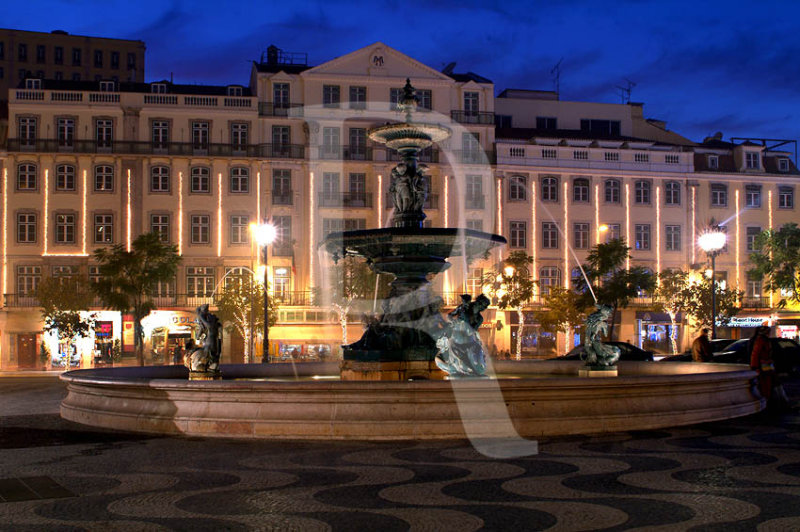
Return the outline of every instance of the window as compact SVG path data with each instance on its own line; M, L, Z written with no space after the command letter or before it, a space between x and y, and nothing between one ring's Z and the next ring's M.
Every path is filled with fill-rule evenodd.
M75 66L80 66L82 61L82 50L79 48L73 48L72 51L72 65Z
M482 293L483 287L484 273L482 268L469 268L468 273L466 285L467 293L472 294L478 294Z
M745 165L747 169L760 169L760 154L753 152L745 152Z
M37 90L41 89L41 79L26 79L25 82L25 88L28 89L33 89ZM36 74L38 75L41 74L41 71Z
M510 157L525 157L525 148L523 147L510 147L509 151Z
M30 213L21 213L17 215L17 243L35 243L37 238L36 233L36 214Z
M75 123L74 119L68 118L57 118L57 133L58 143L60 147L73 147Z
M232 86L227 86L226 91L227 96L240 97L243 95L243 89L241 86L235 85L230 85Z
M274 270L274 275L273 279L274 283L274 297L281 299L288 297L288 295L291 289L291 270L286 267L276 267Z
M273 247L273 254L280 256L292 256L292 220L291 216L275 216L273 219L273 223L276 229L276 239L275 244Z
M17 294L23 296L32 296L36 293L41 277L41 266L17 266Z
M331 172L323 172L323 182L322 193L325 198L336 200L340 190L340 177L339 173Z
M551 287L555 287L560 285L560 270L556 267L549 266L551 267L542 267L540 270L540 279L541 295L549 295Z
M289 155L290 127L288 126L272 126L272 153L275 155Z
M18 61L23 62L27 62L27 45L23 43L19 43L21 44L18 44Z
M544 177L541 179L542 201L549 202L558 202L558 177Z
M37 167L33 164L18 164L17 181L17 190L22 191L33 191L37 189L37 178L36 173Z
M779 186L778 189L778 207L782 209L793 209L793 193L794 189L790 186Z
M350 128L349 133L349 158L352 160L367 160L367 138L366 129L362 128Z
M46 47L43 45L37 45L36 50L36 62L40 64L45 63L46 61Z
M154 120L152 123L152 135L153 147L159 149L166 149L169 141L169 122L164 120Z
M646 205L651 203L651 185L649 181L639 180L635 182L634 191L635 189L634 199L634 203L642 205Z
M711 184L710 190L711 192L711 207L726 207L728 203L728 189L727 185L721 184Z
M524 248L527 246L526 239L527 231L526 222L522 221L510 221L510 248Z
M390 108L392 110L398 110L398 105L403 97L403 92L404 92L402 88L390 88L389 98Z
M72 81L80 81L81 79L81 74L77 72L76 72L72 74Z
M116 82L114 81L100 81L99 87L101 92L114 92L116 88Z
M3 41L0 41L0 59L4 59L4 54L5 50L4 43Z
M169 167L163 166L156 166L151 168L151 186L150 188L151 192L170 192L170 172Z
M481 163L483 159L483 152L482 152L478 134L469 132L462 132L462 147L463 151L462 156L462 162L469 163Z
M338 157L340 152L340 128L336 127L323 127L323 157Z
M249 216L245 215L234 215L230 217L230 240L231 244L247 244L249 241Z
M207 215L191 215L191 244L210 244L210 217Z
M215 273L213 267L187 267L186 273L187 289L187 295L190 297L210 297L213 293L215 286Z
M748 275L747 278L745 297L752 298L760 298L762 293L762 279L757 279Z
M619 161L619 153L617 152L604 152L604 160L608 162L612 162Z
M56 214L55 219L55 242L61 244L71 244L75 242L75 214Z
M649 161L649 154L645 153L634 153L634 161L638 163L648 163Z
M556 223L552 222L542 222L542 248L547 249L558 249L558 231Z
M73 191L76 189L75 182L75 167L72 165L63 164L56 166L56 175L55 190L60 191Z
M468 219L466 222L466 228L469 229L477 231L483 231L483 220L481 219Z
M103 52L100 50L95 50L94 53L94 67L97 68L102 68L103 66Z
M350 173L348 183L349 184L350 200L352 206L365 206L366 198L365 200L366 192L366 173Z
M351 109L366 109L366 87L360 86L349 86L349 103Z
M680 159L679 155L672 154L668 154L666 155L665 156L665 163L668 164L678 164L680 163Z
M482 175L466 175L466 209L484 209L484 197L482 188L483 180Z
M245 150L248 144L248 136L249 128L247 123L233 123L231 126L231 142L234 150Z
M330 108L338 108L340 103L340 87L337 85L323 85L323 106Z
M613 240L619 240L621 237L621 224L607 224L608 229L606 233L606 242Z
M54 49L54 63L58 65L64 64L63 63L64 53L64 49L60 46L56 46Z
M168 244L170 240L170 216L167 214L154 214L150 216L150 231L159 235L161 241Z
M681 204L681 196L680 183L676 181L668 181L665 185L665 205L669 205L674 206Z
M95 167L94 191L113 191L113 180L114 176L113 167L109 165L99 165Z
M163 94L167 93L167 85L164 83L151 83L150 86L150 92L156 94Z
M709 169L718 169L719 167L719 160L718 156L714 155L710 155L708 156L707 157L707 165Z
M542 156L542 158L547 159L556 159L558 154L558 153L556 149L548 148L544 148L541 150Z
M574 223L573 228L574 248L579 249L587 249L589 246L589 233L590 223Z
M416 89L416 95L418 99L418 109L423 110L432 110L432 90L426 90Z
M761 208L761 185L745 185L745 203L746 207L755 208Z
M589 180L584 178L577 178L573 180L573 202L580 203L589 203L590 199L590 195L589 192L590 188L589 184Z
M201 193L206 194L211 192L210 185L210 170L206 167L192 167L190 172L191 174L191 180L190 191L193 193Z
M130 70L135 70L136 68L136 54L134 53L128 53L127 56L127 69Z
M778 161L778 171L781 172L788 172L790 168L789 161L788 159L784 158L779 158Z
M98 244L101 243L113 243L113 216L109 214L99 214L94 216L94 243Z
M249 169L245 167L234 167L230 169L230 193L249 193Z
M37 132L37 119L32 117L21 117L19 120L19 128L18 135L21 146L33 146L35 143Z
M620 125L620 121L589 119L580 119L580 129L583 131L587 131L595 134L606 135L619 136L621 130Z
M290 106L290 87L289 83L273 83L273 100L274 108L281 109L288 109Z
M588 151L584 150L576 150L574 151L573 152L573 159L578 160L588 160Z
M209 122L199 122L191 122L193 149L196 150L207 150L209 143Z
M477 116L479 109L479 92L467 91L464 94L464 107L465 115L470 116Z
M109 119L99 119L95 121L96 135L95 135L98 148L109 148L112 146L113 134L113 122Z
M117 51L113 51L111 52L110 61L110 65L112 69L119 69L120 59L120 53Z
M542 117L536 116L536 128L538 129L553 130L557 129L557 117Z
M293 202L292 192L291 171L288 169L275 169L273 172L272 192L273 204L282 205L291 205ZM337 177L337 185L338 183L338 175Z
M756 244L756 238L760 235L762 231L761 227L746 227L746 250L749 252L753 252L758 251Z
M681 247L681 225L665 225L665 246L666 251L680 251Z
M650 224L635 224L635 242L634 248L637 250L650 250Z
M0 79L4 79L4 68L2 67L0 67Z
M333 232L358 230L362 230L366 228L366 219L338 218L323 218L323 236L326 237Z
M621 185L619 180L615 179L607 179L604 184L604 195L606 203L620 203L620 195Z
M511 176L509 180L509 201L526 201L527 178L524 176Z

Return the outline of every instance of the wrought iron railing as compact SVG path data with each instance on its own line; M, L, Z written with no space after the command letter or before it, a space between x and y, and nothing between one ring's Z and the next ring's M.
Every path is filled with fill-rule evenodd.
M324 192L319 194L318 201L320 207L358 207L371 208L373 204L372 193L353 193L349 192L341 193L326 193Z
M282 192L272 194L272 205L293 205L293 196L294 196L292 191L280 191Z
M492 112L482 112L458 110L451 110L451 118L460 123L470 124L491 125L495 125L495 114Z
M7 141L8 151L17 152L57 152L90 153L141 154L185 155L234 156L274 158L292 158L301 159L305 157L305 146L293 144L262 144L254 145L210 143L206 144L167 142L117 141L75 140L66 142L58 139L22 139L12 138Z
M354 145L320 145L317 152L319 159L334 160L368 161L372 160L372 148L368 146Z
M303 116L303 104L285 103L259 102L258 107L259 115L264 116L269 116L286 117L290 116L295 117L295 116L299 117Z

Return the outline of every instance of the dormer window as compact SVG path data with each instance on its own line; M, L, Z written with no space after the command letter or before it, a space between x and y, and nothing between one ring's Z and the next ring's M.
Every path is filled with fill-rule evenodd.
M227 89L227 95L230 96L234 96L241 97L243 94L243 88L240 86L228 86Z
M151 93L163 94L167 93L167 87L165 83L151 83Z
M116 85L114 81L100 81L99 85L101 93L102 92L114 92L115 90L115 85Z
M714 155L709 155L707 160L709 169L718 169L719 167L719 160L718 156Z
M779 158L778 161L778 171L781 172L788 172L789 170L789 160L785 158Z
M746 152L745 155L745 165L747 169L760 169L760 154L756 152Z
M26 79L25 82L25 88L28 89L41 89L41 79Z

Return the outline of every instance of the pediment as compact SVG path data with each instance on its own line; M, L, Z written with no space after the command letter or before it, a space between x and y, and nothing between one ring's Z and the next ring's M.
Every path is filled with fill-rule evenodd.
M370 45L312 68L302 73L301 76L362 76L404 78L411 78L413 82L421 79L453 82L450 77L380 42Z

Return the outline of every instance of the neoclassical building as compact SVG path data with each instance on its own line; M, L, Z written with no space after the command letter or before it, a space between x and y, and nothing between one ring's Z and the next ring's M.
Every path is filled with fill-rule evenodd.
M747 291L746 306L755 313L771 316L774 300L746 276L748 249L757 230L795 220L794 184L799 174L790 153L752 142L726 142L714 137L698 144L667 130L664 123L643 118L642 106L560 101L553 92L506 90L496 97L493 82L473 73L439 72L380 42L314 67L303 56L271 48L252 68L249 85L203 86L162 82L74 81L28 78L9 92L8 137L0 154L2 169L2 307L0 311L0 368L36 366L43 335L34 293L38 282L46 276L98 276L91 255L95 248L120 243L127 245L140 233L154 231L176 246L183 259L178 276L155 293L159 309L147 318L148 355L156 364L166 360L170 345L186 336L194 307L212 299L229 272L268 272L271 296L279 302L279 322L270 332L270 354L308 358L335 354L342 335L327 306L332 265L317 247L329 232L383 226L390 220L389 175L398 154L368 141L368 128L402 118L394 108L406 77L415 85L420 104L416 119L448 124L452 138L423 154L430 177L426 224L500 232L509 240L508 248L471 264L457 263L434 284L449 305L458 293L481 291L483 278L510 250L522 249L534 257L533 274L538 283L531 311L541 305L540 294L554 284L570 286L577 264L595 243L614 236L625 237L633 249L631 262L658 271L669 267L690 268L706 261L694 242L712 218L728 229L729 245L717 262L721 277ZM620 339L657 342L668 326L645 297L621 315ZM124 353L132 351L131 319L99 308L96 336L81 346L86 364L92 351L119 339ZM499 349L510 349L517 331L516 313L492 308L481 334ZM552 338L526 319L523 355L540 357L573 344L573 335ZM266 265L250 231L251 224L269 221L278 228L278 239L268 247ZM226 358L242 360L242 339L226 334ZM361 331L357 313L353 313L351 339Z

